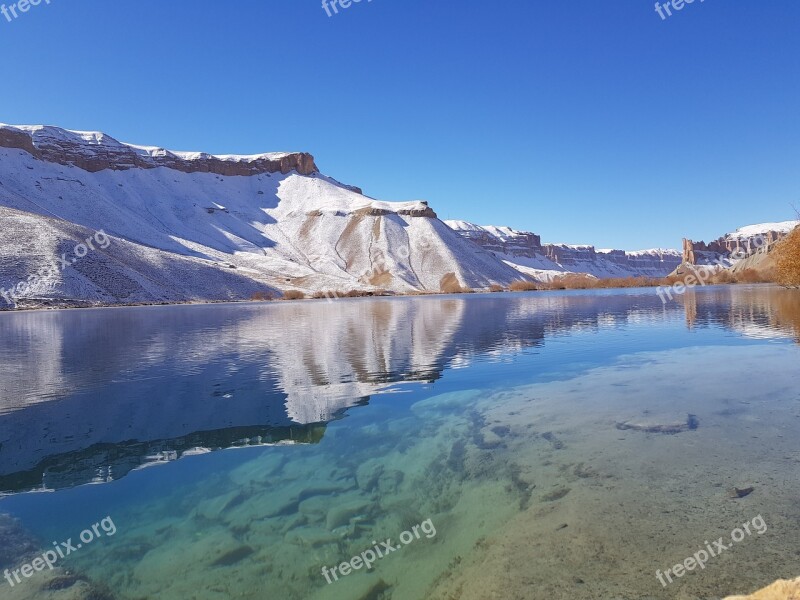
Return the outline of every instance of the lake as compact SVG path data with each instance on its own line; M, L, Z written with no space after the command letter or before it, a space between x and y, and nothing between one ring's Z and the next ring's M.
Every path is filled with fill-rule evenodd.
M2 598L379 600L715 598L752 591L779 578L800 576L800 293L765 285L699 288L664 305L653 289L551 292L0 313L0 568L10 570L0 584Z

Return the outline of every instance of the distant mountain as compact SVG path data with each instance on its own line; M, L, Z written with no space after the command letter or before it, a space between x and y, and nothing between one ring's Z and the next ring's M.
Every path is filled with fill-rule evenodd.
M453 221L445 222L461 235L493 254L505 263L525 275L541 281L549 281L554 277L570 273L584 273L600 278L623 277L665 277L681 263L681 253L676 250L660 249L629 251L610 249L597 249L589 245L543 244L539 235L533 233L514 230L508 227L482 226L463 221Z
M274 153L246 156L180 152L122 143L102 133L69 131L55 127L0 125L0 282L1 304L71 303L84 301L108 304L141 302L242 299L292 289L306 292L386 289L394 292L435 291L505 285L520 277L518 272L449 229L425 202L383 203L319 173L312 156L305 153ZM100 232L88 249L77 247Z

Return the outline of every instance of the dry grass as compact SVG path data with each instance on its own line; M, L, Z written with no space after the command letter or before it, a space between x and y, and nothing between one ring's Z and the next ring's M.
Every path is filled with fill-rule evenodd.
M340 290L315 291L311 297L314 299L326 299L351 298L385 296L395 295L383 289L376 290L350 290L346 291Z
M543 285L545 289L599 289L622 288L631 288L654 287L665 284L665 279L648 278L642 277L612 278L599 279L583 274L567 274L567 275L556 277L550 282Z
M448 273L441 278L440 283L440 289L441 293L449 294L466 293L472 293L475 291L466 287L462 287L459 281L454 273Z
M304 299L306 296L304 292L296 290L288 290L283 293L283 300L297 300Z
M525 280L519 280L512 283L509 288L512 291L562 290L575 289L597 289L654 287L673 284L681 281L681 277L656 278L636 277L599 279L585 274L577 274L572 273L556 277L548 282L536 282Z
M549 282L539 282L528 280L518 280L511 283L507 289L496 283L487 288L492 293L508 291L517 292L555 290L629 288L638 288L668 286L683 284L692 287L698 283L698 274L690 269L687 273L660 278L635 277L598 279L589 275L571 273L556 277ZM774 251L778 254L778 270L763 270L747 269L738 273L726 269L718 271L706 279L707 284L746 284L778 282L787 287L800 287L800 227L785 239L789 242ZM314 292L311 297L315 299L355 298L396 295L401 296L411 296L437 294L475 293L472 289L462 286L453 273L447 273L440 282L441 291L410 291L403 293L394 293L381 289L369 291L363 290L330 290ZM287 290L283 295L284 300L299 300L307 297L303 292L296 290ZM269 292L258 292L250 298L255 301L264 301L273 300L274 296ZM779 275L782 271L785 279L779 280Z
M797 227L785 238L781 242L775 249L776 271L776 282L785 287L800 287L800 227Z
M541 289L541 284L537 284L536 282L525 280L519 280L511 283L509 287L510 291L518 292L523 291L535 291Z
M776 275L775 271L771 269L763 271L758 271L754 269L746 269L740 273L736 274L736 283L768 283L776 281Z
M692 278L696 286L698 278L694 273L690 272L682 275L676 275L660 278L636 277L599 279L583 274L568 274L556 277L549 282L536 282L521 280L513 282L508 289L512 291L561 290L580 289L641 288L664 286L668 287L677 284L686 284L686 280ZM774 281L770 272L760 272L753 269L748 269L740 273L735 274L727 269L714 274L706 280L708 284L759 283L766 283Z
M251 295L250 300L253 301L270 301L274 300L274 295L270 292L263 291L259 291Z

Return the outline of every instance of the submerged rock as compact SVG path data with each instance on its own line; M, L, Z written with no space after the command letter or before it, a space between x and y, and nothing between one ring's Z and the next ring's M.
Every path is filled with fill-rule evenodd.
M541 502L553 502L561 499L565 497L571 490L568 488L560 488L544 494L541 498Z
M740 488L734 487L728 490L729 496L733 499L737 499L746 497L754 491L754 487Z
M326 523L328 530L333 530L339 527L349 524L351 519L360 515L366 515L372 510L372 504L370 500L359 495L353 495L348 498L336 498L336 504L328 511Z
M688 414L686 420L677 422L665 423L638 421L631 420L617 423L616 427L620 430L629 430L640 431L650 433L675 434L692 430L696 430L699 426L699 421L696 415Z
M85 577L66 570L59 566L51 570L36 571L30 578L24 578L13 586L0 578L1 597L5 600L114 600L114 595L107 589L93 584ZM40 556L43 550L37 540L25 530L19 522L8 515L0 513L0 569L8 569L12 571Z
M731 596L724 599L726 600L797 600L800 596L800 578L792 580L779 580L767 587L749 596Z
M315 548L329 544L336 544L340 538L335 534L326 529L319 527L300 527L292 530L287 533L285 539L287 543L311 548Z
M564 448L564 443L552 432L546 432L542 434L542 438L550 442L555 450L560 450Z
M223 554L211 563L211 566L231 566L239 562L252 555L256 551L248 545L242 545Z
M370 492L377 488L381 476L383 475L385 468L379 461L373 460L360 464L356 473L356 479L358 487L363 491Z
M331 583L320 589L312 596L310 600L379 600L390 587L385 581L375 574L363 571L356 573L352 573L346 577L342 577L334 581L331 574Z
M0 567L5 568L9 567L18 562L25 562L28 558L33 556L39 552L39 545L24 531L19 522L8 515L0 513Z
M485 396L485 392L481 390L465 390L456 392L448 392L419 401L411 406L411 410L418 416L422 416L433 413L451 413L460 410L464 410L474 405L475 402Z

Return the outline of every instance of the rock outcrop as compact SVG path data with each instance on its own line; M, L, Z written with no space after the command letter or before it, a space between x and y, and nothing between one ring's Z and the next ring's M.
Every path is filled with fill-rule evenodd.
M596 260L596 252L594 247L577 245L573 246L568 245L546 244L542 249L545 257L557 263L567 266L574 266L583 261L592 261Z
M271 153L247 156L233 155L218 156L202 153L175 152L156 147L146 147L123 143L105 134L98 132L77 132L49 126L13 126L0 124L0 147L21 149L39 159L63 165L73 165L92 173L105 170L126 170L138 168L150 169L164 167L188 173L212 173L224 176L242 176L266 173L287 173L294 171L304 175L310 175L318 172L312 155L298 152L284 153Z
M533 233L520 231L507 227L478 226L464 221L447 221L448 225L463 237L477 244L487 251L519 257L533 258L544 253L540 236Z
M693 241L684 237L682 247L682 262L691 265L709 265L734 257L742 259L761 253L769 253L776 243L785 237L800 222L788 221L780 223L769 223L744 227L732 233L727 234L709 243Z

